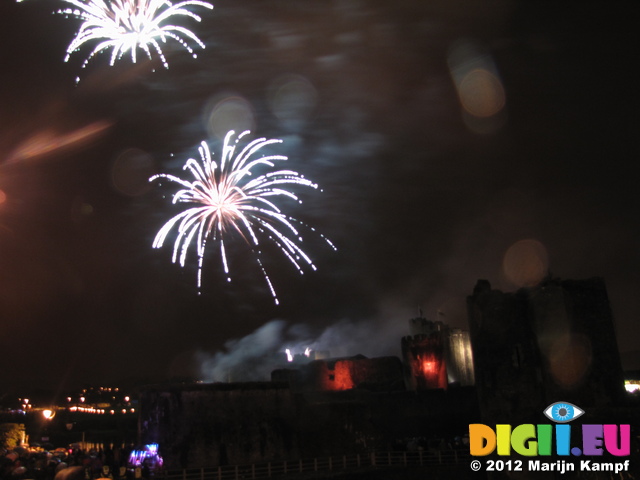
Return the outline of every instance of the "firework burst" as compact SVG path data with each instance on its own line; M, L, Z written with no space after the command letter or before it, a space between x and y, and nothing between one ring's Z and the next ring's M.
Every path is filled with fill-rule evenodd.
M78 50L86 43L94 40L98 42L83 64L83 69L92 57L104 50L112 48L110 66L130 50L132 62L136 62L137 49L141 48L150 60L152 56L152 50L158 54L164 66L168 69L168 64L160 45L166 43L167 39L173 39L195 57L195 53L187 41L191 40L204 50L205 45L193 32L183 27L165 23L175 16L187 16L199 22L202 19L187 8L196 6L212 9L214 5L200 0L186 0L173 4L168 0L62 0L73 6L58 11L58 13L75 16L83 21L75 37L68 47L65 62L69 60L71 54Z
M236 137L232 145L234 130L226 134L219 164L213 161L208 144L203 141L199 148L201 163L191 157L183 166L183 170L188 170L194 179L190 181L170 174L161 174L151 177L150 181L165 178L182 186L173 196L173 203L186 203L195 205L170 218L158 232L153 243L154 248L161 248L170 232L176 228L177 236L173 245L172 261L184 267L190 244L194 243L198 259L197 285L200 290L203 262L207 240L218 242L223 266L229 282L229 267L225 247L225 240L230 232L238 232L253 248L257 262L276 304L279 303L274 287L260 259L260 239L266 239L275 244L293 266L302 274L304 264L315 270L313 262L300 246L302 239L294 224L300 225L299 221L283 213L274 201L279 197L287 197L302 204L297 195L288 187L310 187L317 190L317 185L293 170L274 170L275 162L286 161L286 156L270 155L253 158L262 147L283 142L278 139L259 138L250 142L236 154L239 141L251 132L246 131ZM253 169L260 166L273 169L253 178ZM319 235L334 249L333 245L325 236Z

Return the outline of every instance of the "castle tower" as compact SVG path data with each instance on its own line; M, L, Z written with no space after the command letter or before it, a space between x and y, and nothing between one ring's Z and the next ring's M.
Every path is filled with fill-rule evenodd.
M450 383L454 382L462 386L470 386L475 384L474 366L469 332L458 328L449 329L447 339L446 360L448 379Z
M421 317L410 320L410 328L413 335L402 338L401 343L402 354L406 370L406 381L408 389L415 390L435 389L439 388L446 389L448 384L445 354L447 339L445 326L440 322L433 322Z
M616 404L623 396L623 377L612 316L604 283L600 277L588 280L574 281L549 280L534 288L523 288L514 293L505 293L492 289L486 280L478 281L472 296L468 297L468 312L479 402L484 421L507 421L521 423L538 418L544 408L555 401L570 401L583 408L607 407Z

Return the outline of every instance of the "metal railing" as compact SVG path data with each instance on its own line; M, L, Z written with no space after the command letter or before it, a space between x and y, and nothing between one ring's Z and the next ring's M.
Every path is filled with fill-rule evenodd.
M309 459L276 461L239 465L230 465L196 469L158 471L155 477L162 480L248 480L274 478L316 472L332 472L372 468L405 467L409 468L416 467L451 468L470 461L471 457L467 451L461 450L447 450L431 452L420 451L414 452L373 452L365 454L353 454L338 456L320 457Z

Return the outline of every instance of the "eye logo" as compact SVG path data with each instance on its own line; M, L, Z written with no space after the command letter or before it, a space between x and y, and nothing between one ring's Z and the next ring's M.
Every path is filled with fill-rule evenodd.
M566 423L576 419L586 412L575 405L567 402L557 402L548 406L543 413L551 420L558 423Z

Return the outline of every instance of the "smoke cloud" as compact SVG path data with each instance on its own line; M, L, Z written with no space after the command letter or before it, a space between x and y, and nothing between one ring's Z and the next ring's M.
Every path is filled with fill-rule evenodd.
M293 355L303 355L306 348L326 358L351 357L359 354L371 357L390 355L399 355L401 337L408 334L407 325L408 316L403 316L401 320L363 320L359 321L341 320L316 333L309 326L298 323L292 324L280 319L270 321L244 337L226 342L223 349L215 353L197 352L196 358L200 368L201 381L209 382L250 381L268 381L274 369L288 367L286 349Z

